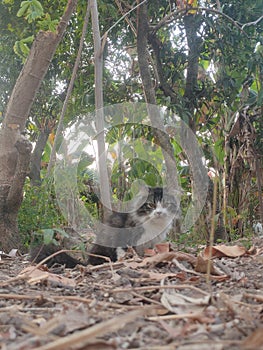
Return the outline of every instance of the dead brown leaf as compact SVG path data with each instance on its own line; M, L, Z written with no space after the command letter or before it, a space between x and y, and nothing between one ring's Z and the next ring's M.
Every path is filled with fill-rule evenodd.
M195 269L196 272L205 273L208 271L208 266L209 262L208 260L203 258L203 257L199 255L197 258ZM211 273L211 274L219 276L225 275L215 267L212 261L210 261L211 267L210 269Z
M125 265L130 267L133 268L149 266L154 266L164 262L170 262L174 259L178 260L179 261L186 261L193 265L196 263L196 257L190 254L182 252L178 252L170 251L172 252L167 252L158 254L145 258L144 258L142 262L125 262Z
M212 247L212 256L210 257L223 257L225 256L234 258L237 257L243 256L246 252L246 251L245 247L239 246L238 245L232 246L221 245L217 245ZM203 255L204 259L209 259L209 251L210 247L206 247L204 250Z
M251 334L242 342L242 348L248 350L255 350L255 349L259 350L263 349L263 328L258 328Z
M74 279L67 278L63 276L54 274L47 271L44 271L33 266L29 266L22 270L18 276L26 276L27 278L27 282L30 284L36 284L45 281L47 281L54 284L62 285L66 287L70 287L71 288L76 286L76 281L75 283Z

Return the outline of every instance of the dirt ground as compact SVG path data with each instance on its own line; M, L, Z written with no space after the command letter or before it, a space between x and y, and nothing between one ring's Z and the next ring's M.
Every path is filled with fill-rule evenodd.
M55 266L49 269L30 264L26 257L8 256L1 254L0 267L0 350L17 350L27 349L50 350L83 349L88 350L139 349L220 350L263 349L263 238L258 237L244 245L237 242L227 246L221 245L213 247L211 254L213 255L212 264L208 264L210 251L201 247L184 252L175 247L168 248L168 244L157 247L160 252L144 259L134 256L117 263L86 267L79 265L73 269L66 269L62 266Z

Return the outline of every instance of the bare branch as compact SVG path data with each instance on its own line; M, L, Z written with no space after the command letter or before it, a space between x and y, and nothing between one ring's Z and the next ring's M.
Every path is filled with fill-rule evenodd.
M121 17L120 17L118 21L113 24L104 34L103 37L104 35L108 35L108 33L120 22L127 16L136 9L147 1L148 0L143 0L143 1L135 6Z
M241 28L243 29L247 26L255 25L260 22L263 18L263 15L255 21L254 22L250 22L243 24Z
M133 24L127 16L123 9L119 0L115 0L115 2L120 11L122 15L123 16L121 17L126 16L124 17L126 22L127 22L135 36L135 38L137 34L136 33L136 29Z
M153 31L157 31L162 27L173 21L182 17L187 14L190 9L191 11L196 10L197 12L201 12L203 11L212 13L216 14L225 18L229 21L239 30L247 37L248 37L247 33L243 31L243 27L240 26L237 21L234 20L229 16L222 12L221 11L209 8L201 7L191 7L187 9L181 9L169 14L165 17L155 26L151 27L152 32Z

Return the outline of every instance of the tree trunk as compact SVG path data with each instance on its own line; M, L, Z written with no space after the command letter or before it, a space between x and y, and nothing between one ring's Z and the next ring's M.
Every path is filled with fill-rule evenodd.
M31 181L31 185L34 186L40 186L41 182L40 172L41 168L41 163L42 155L46 145L49 135L51 131L49 128L44 128L44 130L40 130L40 134L39 135L33 152L31 157L30 166L30 171L29 176Z
M55 52L57 46L61 40L65 31L68 22L75 8L77 0L69 0L64 14L57 28L56 32L39 32L35 39L26 62L17 80L9 101L0 133L0 249L8 252L11 248L23 248L18 230L17 216L23 197L23 187L25 179L27 175L30 158L31 149L31 145L22 134L26 124L30 109L41 82L45 75Z
M147 103L147 107L156 143L160 146L163 152L163 155L167 169L167 182L168 186L178 191L178 196L180 196L180 190L177 177L177 170L174 155L173 148L168 135L164 130L164 124L160 116L159 110L156 106L156 95L152 79L149 63L148 48L147 50L148 41L149 27L147 13L147 5L145 3L138 7L137 14L137 43L138 61L145 99Z

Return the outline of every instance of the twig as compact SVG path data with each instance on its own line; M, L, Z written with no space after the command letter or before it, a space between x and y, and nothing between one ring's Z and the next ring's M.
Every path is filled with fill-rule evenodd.
M132 311L120 316L119 315L113 319L111 318L105 321L95 325L87 329L82 330L69 335L62 338L57 339L47 344L34 349L35 350L51 350L68 349L72 346L77 347L81 346L84 348L87 343L92 339L99 336L103 336L104 334L116 331L124 327L127 323L132 321L138 317L144 315L146 315L153 311L153 308L142 308Z
M165 285L161 286L161 285L152 286L148 286L129 288L117 288L110 291L112 293L126 292L143 291L147 291L159 289L161 290L164 289L191 289L207 296L208 295L210 295L211 294L201 289L191 285L183 284L181 285Z
M149 320L154 321L167 320L182 319L186 318L190 319L194 319L194 320L198 319L203 315L199 312L195 313L175 314L169 315L153 316L146 318Z
M126 22L127 22L130 27L132 31L136 38L137 35L136 30L136 29L133 24L127 16L127 12L126 14L122 8L121 3L120 4L119 0L115 0L115 2L121 13L121 14L126 17L124 17Z
M187 14L187 11L189 10L193 11L194 10L198 12L204 11L216 14L225 18L229 21L236 27L248 38L250 37L247 34L239 24L229 16L226 14L218 10L202 7L192 7L188 9L182 9L181 9L174 12L168 15L161 20L158 24L153 27L151 27L151 30L156 32L158 30L163 26L167 24L170 21L182 17L182 15Z
M118 19L117 22L116 22L103 34L102 39L105 35L107 36L110 31L120 22L127 16L137 8L146 2L148 0L144 0L135 6L130 10Z
M244 296L246 298L251 298L257 301L262 302L263 302L263 295L259 295L248 293L244 293L243 297Z
M154 300L150 298L144 296L135 292L130 293L135 297L140 298L145 301L152 303L150 304L155 304L161 306L162 306L162 303L156 300Z
M255 21L254 22L250 22L243 24L241 28L244 29L244 27L248 26L255 25L263 19L263 15Z
M211 274L212 254L214 241L215 231L215 220L217 205L217 178L214 179L213 188L213 200L212 205L213 205L212 209L211 224L211 230L209 240L208 262L207 267L207 282L209 286L209 288L212 294L211 278Z

